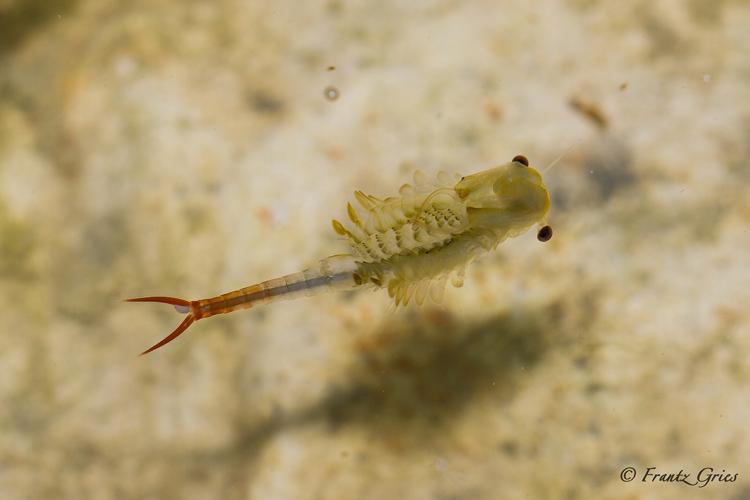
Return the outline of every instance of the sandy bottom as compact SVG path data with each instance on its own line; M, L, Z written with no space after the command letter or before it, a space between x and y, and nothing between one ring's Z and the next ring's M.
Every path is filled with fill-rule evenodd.
M742 0L568 1L382 2L0 0L0 499L291 499L750 498L750 316L750 4ZM331 229L330 219L343 217L353 189L393 196L415 171L469 173L505 162L521 152L539 169L565 154L545 177L554 199L549 219L556 236L544 245L528 234L507 242L470 268L464 288L448 290L443 304L393 311L385 292L323 295L202 321L170 346L142 358L136 355L175 328L181 317L169 307L122 303L125 297L160 294L199 299L295 271L347 248ZM693 487L646 478L650 474L688 473ZM700 489L708 466L721 475Z

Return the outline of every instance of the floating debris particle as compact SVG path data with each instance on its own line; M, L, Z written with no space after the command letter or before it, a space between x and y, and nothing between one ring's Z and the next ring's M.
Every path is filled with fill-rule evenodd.
M609 125L608 120L597 104L579 97L574 97L570 99L569 104L572 108L582 114L597 126L600 130L605 130Z
M263 114L273 114L281 112L284 106L284 102L280 99L270 94L263 91L256 91L248 98L253 109L257 112Z
M336 70L336 66L332 65L331 65L327 67L327 71L334 71Z
M619 89L621 91L625 91L628 87L628 83L626 82L624 82L620 84Z
M500 107L495 103L491 101L487 101L484 106L485 113L489 119L493 121L497 121L502 118L502 111Z

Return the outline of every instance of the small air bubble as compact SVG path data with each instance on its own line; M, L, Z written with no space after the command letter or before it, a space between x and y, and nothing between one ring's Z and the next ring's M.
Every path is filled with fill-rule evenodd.
M185 314L189 312L189 310L190 310L188 306L179 305L175 305L174 307L176 311L182 314Z
M711 79L711 75L709 74L704 74L703 77L703 82L706 83L710 83Z
M338 99L339 97L339 91L336 87L332 86L327 86L324 90L324 96L330 101L334 101Z

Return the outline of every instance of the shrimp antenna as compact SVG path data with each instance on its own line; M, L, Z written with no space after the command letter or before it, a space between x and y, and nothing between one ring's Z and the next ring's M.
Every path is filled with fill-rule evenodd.
M542 170L542 173L545 173L549 171L554 166L565 156L569 153L576 144L577 143L573 143L567 148L559 155L546 167ZM576 141L579 142L581 141Z

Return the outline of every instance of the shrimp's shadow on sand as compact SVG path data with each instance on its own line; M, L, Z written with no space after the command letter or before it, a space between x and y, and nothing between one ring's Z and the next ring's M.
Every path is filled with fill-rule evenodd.
M300 426L323 423L332 433L348 426L362 426L379 439L391 438L403 445L417 445L433 438L473 403L490 398L494 401L508 402L522 389L524 377L528 377L544 358L552 346L558 346L568 335L560 335L566 321L564 308L558 303L534 309L518 309L472 322L462 321L443 311L429 310L407 314L393 319L357 345L360 355L345 385L330 388L326 396L310 406L287 412L280 412L258 425L248 425L241 431L233 452L247 457L258 453L266 442L278 433Z

